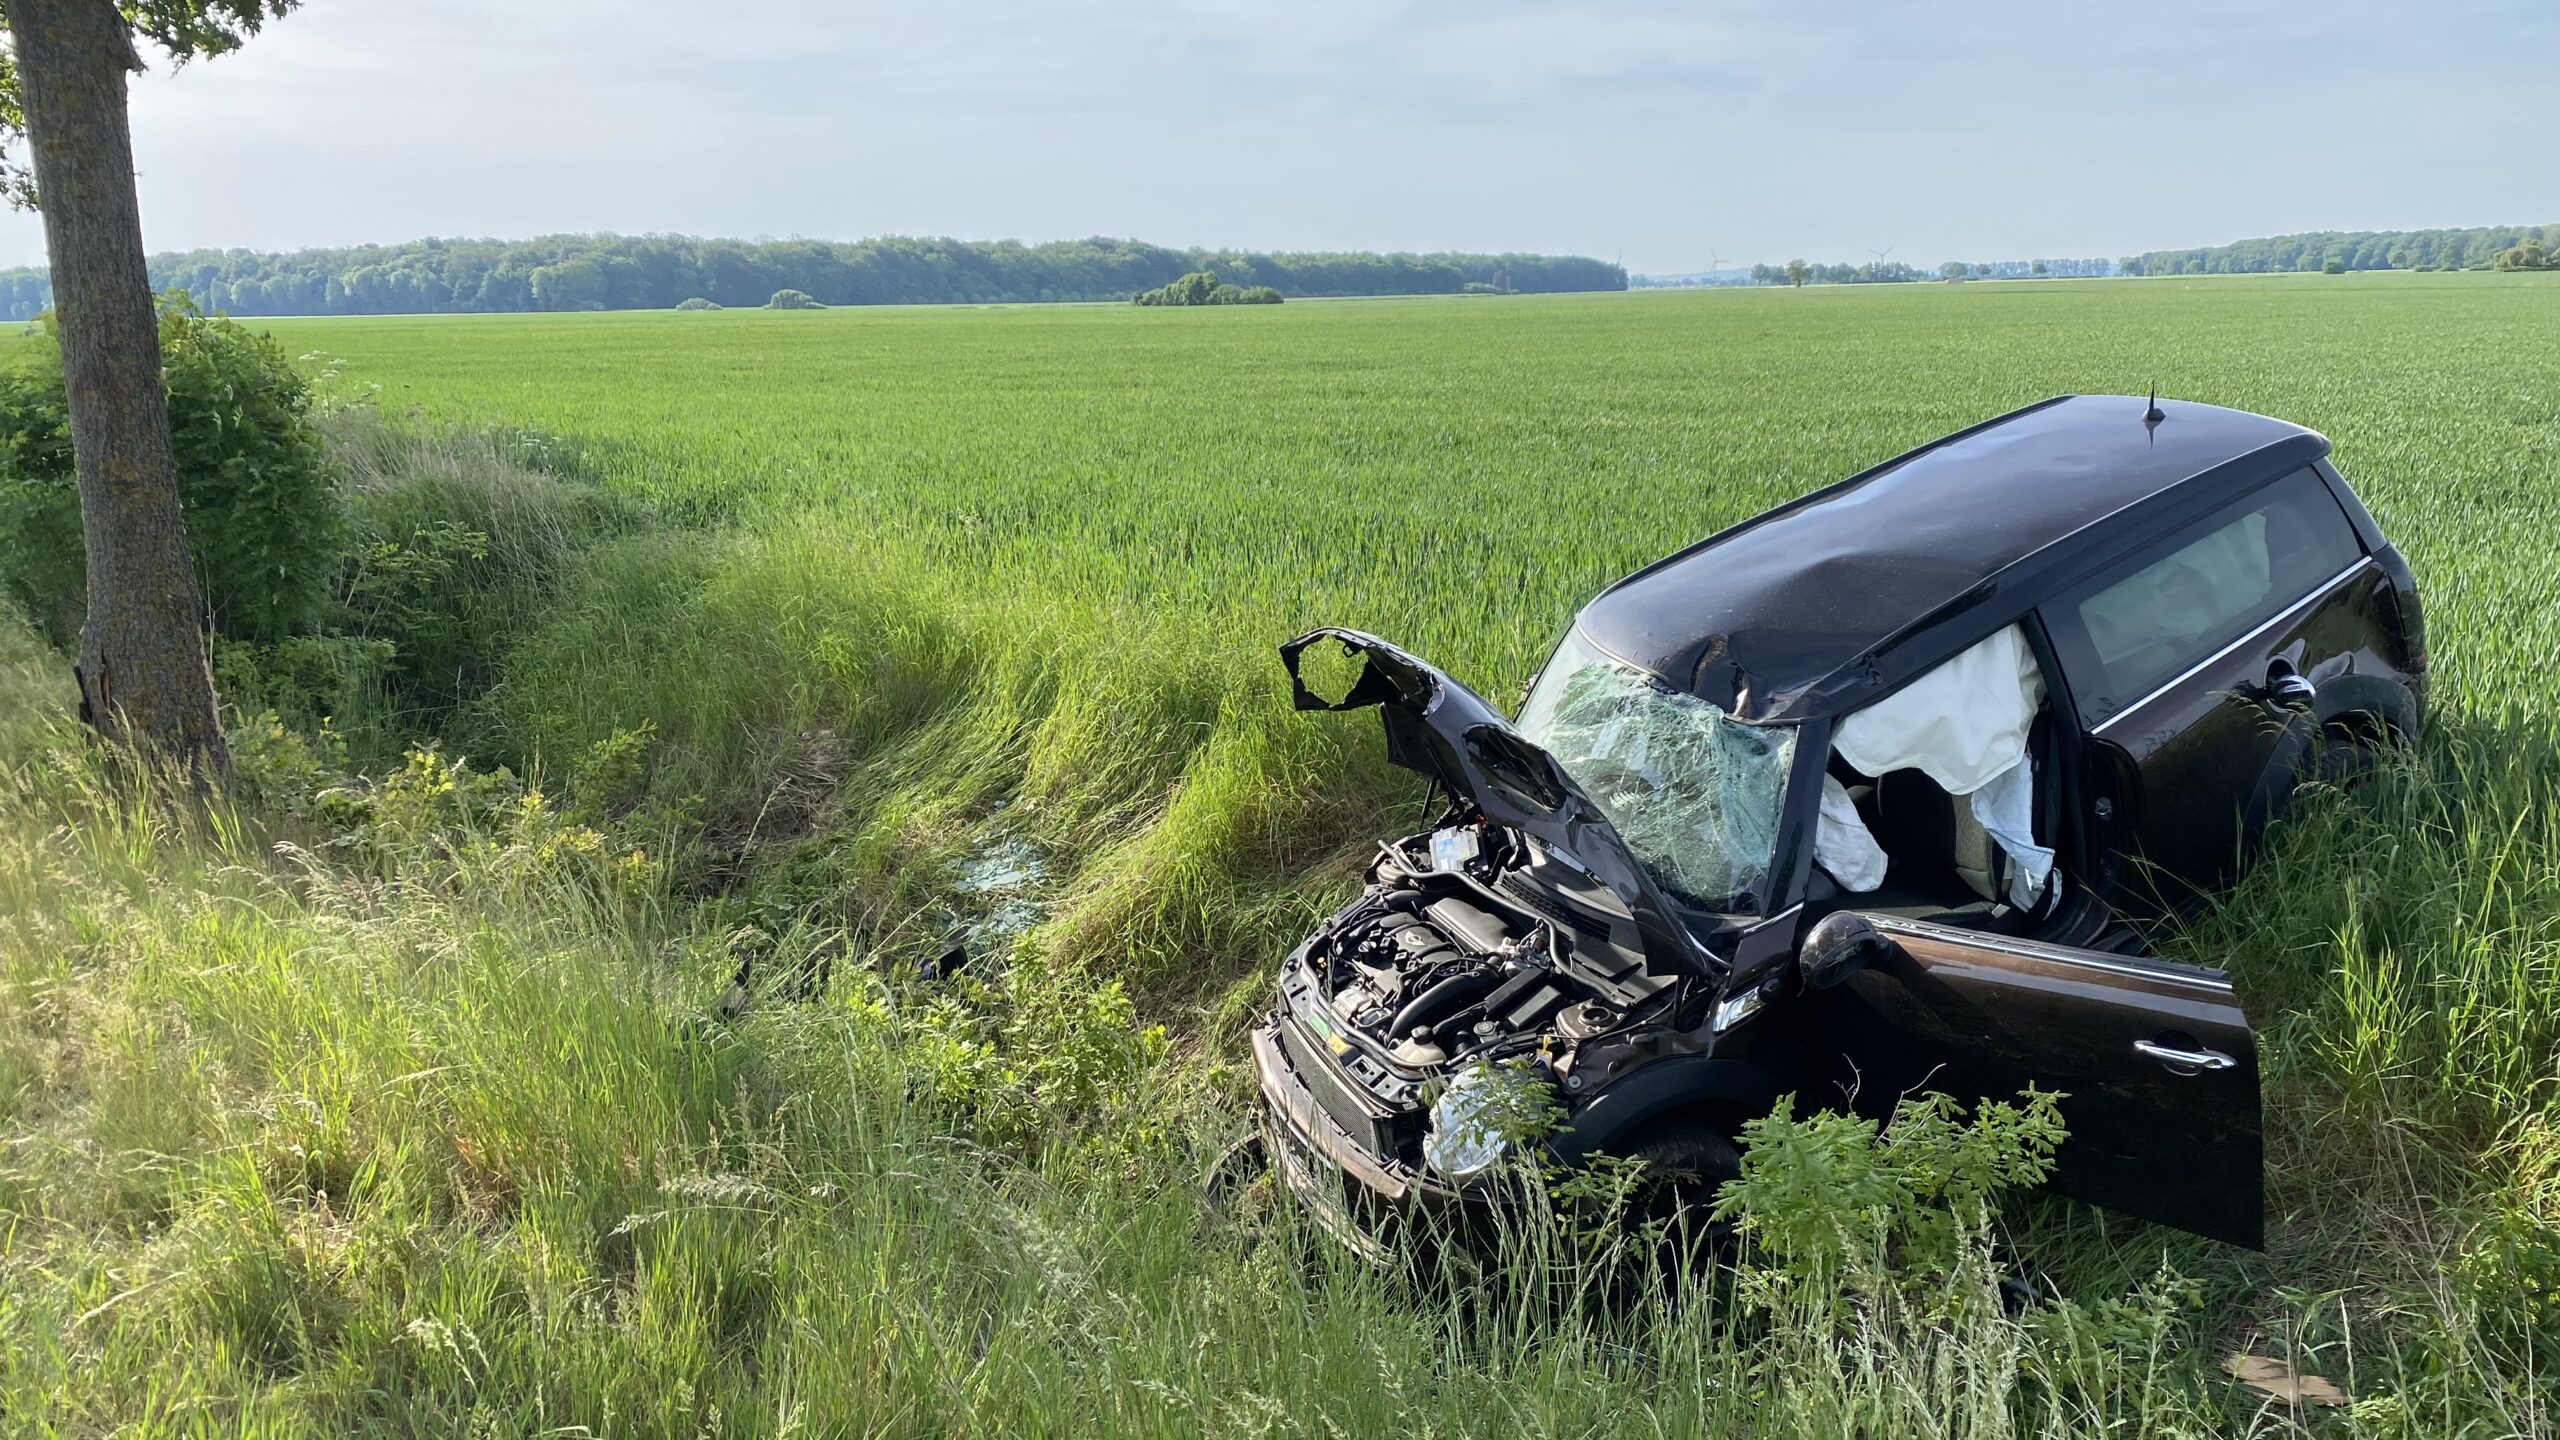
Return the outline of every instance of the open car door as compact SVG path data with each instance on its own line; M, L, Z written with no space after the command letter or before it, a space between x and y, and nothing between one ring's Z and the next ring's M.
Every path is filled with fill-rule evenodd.
M1814 1044L1837 1049L1859 1110L1878 1114L1907 1092L1942 1091L1964 1102L2013 1098L2029 1084L2064 1094L2059 1110L2069 1132L2048 1189L2103 1207L2252 1248L2263 1248L2263 1209L2259 1079L2253 1032L2224 972L2146 958L2082 950L1876 914L1864 915L1884 941L1863 967L1831 989L1811 993Z

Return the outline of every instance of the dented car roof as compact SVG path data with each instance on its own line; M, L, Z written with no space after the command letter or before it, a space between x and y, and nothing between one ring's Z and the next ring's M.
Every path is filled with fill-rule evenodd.
M2330 445L2319 433L2283 421L2214 406L2161 400L2157 424L2144 419L2152 403L2141 396L2064 396L2026 407L1941 439L1694 544L1612 585L1586 607L1575 623L1588 642L1748 721L1779 723L1844 713L1973 642L2123 549L2151 516L2170 524L2243 488L2324 457Z

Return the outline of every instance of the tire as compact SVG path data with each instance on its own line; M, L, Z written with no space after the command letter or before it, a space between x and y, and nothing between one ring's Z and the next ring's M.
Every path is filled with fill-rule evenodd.
M2383 762L2382 744L2364 732L2333 728L2324 729L2309 778L2351 792L2379 771Z
M1662 1237L1660 1257L1667 1272L1682 1272L1726 1249L1733 1238L1730 1225L1710 1219L1713 1204L1724 1183L1740 1174L1741 1154L1732 1138L1704 1119L1681 1117L1643 1132L1624 1152L1647 1164L1647 1177L1632 1198L1629 1220L1636 1224L1661 1227Z
M1213 1226L1226 1227L1241 1223L1249 1209L1247 1198L1256 1184L1271 1173L1271 1163L1263 1133L1257 1129L1229 1144L1212 1161L1204 1174L1201 1189L1203 1218Z

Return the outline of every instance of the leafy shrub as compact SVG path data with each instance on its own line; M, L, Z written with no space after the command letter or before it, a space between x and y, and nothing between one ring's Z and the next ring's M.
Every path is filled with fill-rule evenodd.
M648 850L618 841L601 829L569 819L540 789L529 787L508 769L476 770L460 758L449 759L430 746L411 749L401 767L375 780L356 780L319 792L311 809L334 830L325 848L363 870L458 891L479 885L500 893L564 886L600 896L640 899L654 894L662 881L662 865Z
M27 344L31 353L25 364L0 372L0 593L13 600L44 637L60 646L75 639L85 614L84 540L76 491L58 348L49 330Z
M1756 1242L1778 1282L1845 1298L1916 1286L1918 1294L1940 1290L1955 1276L1971 1239L1989 1230L1994 1196L2004 1187L2029 1187L2046 1179L2064 1133L2055 1093L2029 1089L2018 1103L1986 1102L1967 1120L1951 1097L1931 1092L1904 1100L1888 1125L1832 1112L1794 1120L1786 1105L1743 1126L1746 1153L1741 1174L1719 1196L1716 1211Z
M723 306L706 298L697 296L686 299L672 308L679 311L704 311L721 310Z
M327 718L308 729L292 726L271 709L246 717L227 728L226 737L233 753L235 793L247 804L298 816L311 814L320 795L343 782L349 765L344 741ZM228 684L217 677L227 698L231 693Z
M778 310L826 308L822 304L807 293L797 289L786 288L775 291L763 308Z
M1788 1101L1744 1127L1743 1173L1724 1187L1715 1207L1748 1241L1733 1297L1817 1375L1846 1355L1896 1354L1908 1363L1948 1350L1993 1371L1992 1392L2011 1393L2027 1378L2071 1408L2103 1408L2101 1397L2083 1392L2090 1379L2113 1373L2101 1352L2147 1365L2176 1345L2201 1300L2201 1288L2165 1267L2117 1297L2094 1299L2006 1294L1994 1202L2001 1190L2034 1186L2048 1177L2064 1133L2056 1094L2029 1088L2017 1102L1984 1102L1968 1117L1943 1093L1905 1098L1887 1125L1830 1112L1795 1120Z
M163 307L160 338L181 498L194 563L217 634L267 641L307 629L321 620L342 526L336 471L311 420L309 386L274 340L224 318L203 316L181 294ZM60 354L49 322L23 364L0 378L0 584L58 644L73 637L85 610L85 568Z
M215 639L211 657L217 693L238 718L234 724L254 728L273 720L308 738L327 730L351 729L370 734L385 727L390 719L386 681L399 651L394 641L372 637L341 635L301 635L262 644Z
M1172 1117L1146 1113L1147 1077L1166 1057L1171 1046L1163 1026L1140 1023L1134 1003L1120 983L1017 966L993 981L967 975L899 1013L907 1032L905 1053L924 1094L968 1118L981 1141L1001 1147L1030 1150L1046 1139L1113 1117L1161 1126Z

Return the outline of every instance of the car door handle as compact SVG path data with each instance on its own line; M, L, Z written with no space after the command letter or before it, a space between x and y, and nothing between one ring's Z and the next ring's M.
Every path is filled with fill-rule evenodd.
M2239 1064L2232 1056L2204 1047L2187 1048L2148 1040L2138 1040L2133 1043L2134 1052L2157 1062L2174 1073L2183 1074L2228 1070Z

